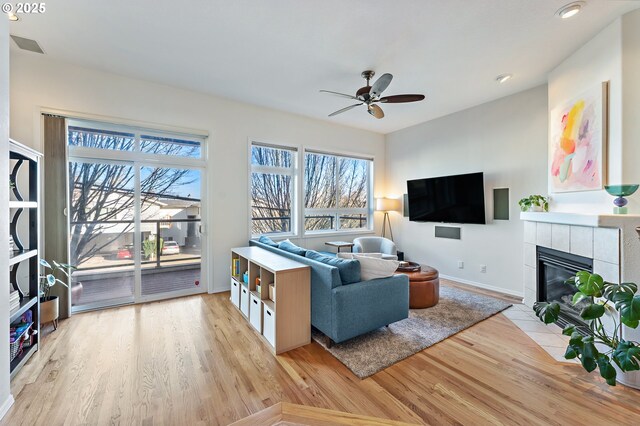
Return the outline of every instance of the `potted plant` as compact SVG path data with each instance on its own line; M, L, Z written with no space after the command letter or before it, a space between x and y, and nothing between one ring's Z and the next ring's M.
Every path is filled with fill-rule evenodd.
M76 269L76 267L68 264L52 261L54 267L44 259L40 259L40 265L44 266L45 272L50 269L50 273L40 276L40 324L52 322L54 326L54 330L57 329L57 323L59 315L59 302L57 296L51 296L51 289L57 282L68 288L68 284L56 277L56 273L60 272L69 278L69 274L68 270Z
M591 301L580 313L581 317L589 326L577 326L569 323L563 330L564 335L570 336L569 344L564 355L566 359L578 359L586 371L590 372L598 368L601 375L609 385L614 386L618 382L634 387L640 386L640 381L630 376L640 374L635 371L640 370L640 345L637 341L625 340L622 336L622 325L636 330L640 321L640 295L636 295L637 285L633 283L616 284L607 282L599 275L581 271L566 282L576 286L578 291L574 295L572 301L574 305L584 300ZM562 306L556 302L538 302L534 304L535 313L546 325L557 321ZM605 315L609 317L612 327L606 327L601 320Z
M520 207L522 212L531 211L541 211L548 212L549 207L548 203L549 201L548 197L544 197L540 195L531 195L521 199L518 203Z

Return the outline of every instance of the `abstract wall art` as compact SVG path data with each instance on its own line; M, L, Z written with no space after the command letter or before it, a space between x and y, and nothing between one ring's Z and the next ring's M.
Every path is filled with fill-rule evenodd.
M604 82L571 100L563 103L552 110L550 114L550 134L549 147L551 192L565 192L598 190L603 188L606 178L608 83Z

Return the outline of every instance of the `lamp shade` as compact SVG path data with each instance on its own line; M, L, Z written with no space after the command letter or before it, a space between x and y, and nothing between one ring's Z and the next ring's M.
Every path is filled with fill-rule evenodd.
M399 199L381 198L376 198L376 211L400 211L401 204Z

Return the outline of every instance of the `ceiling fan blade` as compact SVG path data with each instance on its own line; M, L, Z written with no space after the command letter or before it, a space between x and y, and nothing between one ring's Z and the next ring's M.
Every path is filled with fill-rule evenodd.
M323 93L327 93L342 97L343 97L354 100L359 100L357 97L350 95L337 92L330 91L326 90L320 90L319 92Z
M425 99L425 95L417 94L406 94L402 95L396 95L379 98L378 102L383 103L403 103L421 101Z
M384 73L373 85L369 93L371 97L378 97L389 85L393 77L390 73Z
M347 111L358 106L362 105L364 103L358 103L344 108L336 111L328 115L331 117Z
M383 111L378 105L372 104L373 105L369 105L368 110L369 114L373 116L378 119L380 119L384 117L384 113Z

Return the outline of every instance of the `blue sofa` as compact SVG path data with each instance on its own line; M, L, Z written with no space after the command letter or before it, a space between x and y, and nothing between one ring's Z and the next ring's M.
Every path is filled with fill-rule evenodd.
M395 275L388 278L365 281L343 285L337 268L251 239L250 245L256 246L310 266L311 274L311 323L334 342L338 343L406 318L408 318L409 306L409 283L407 275Z

